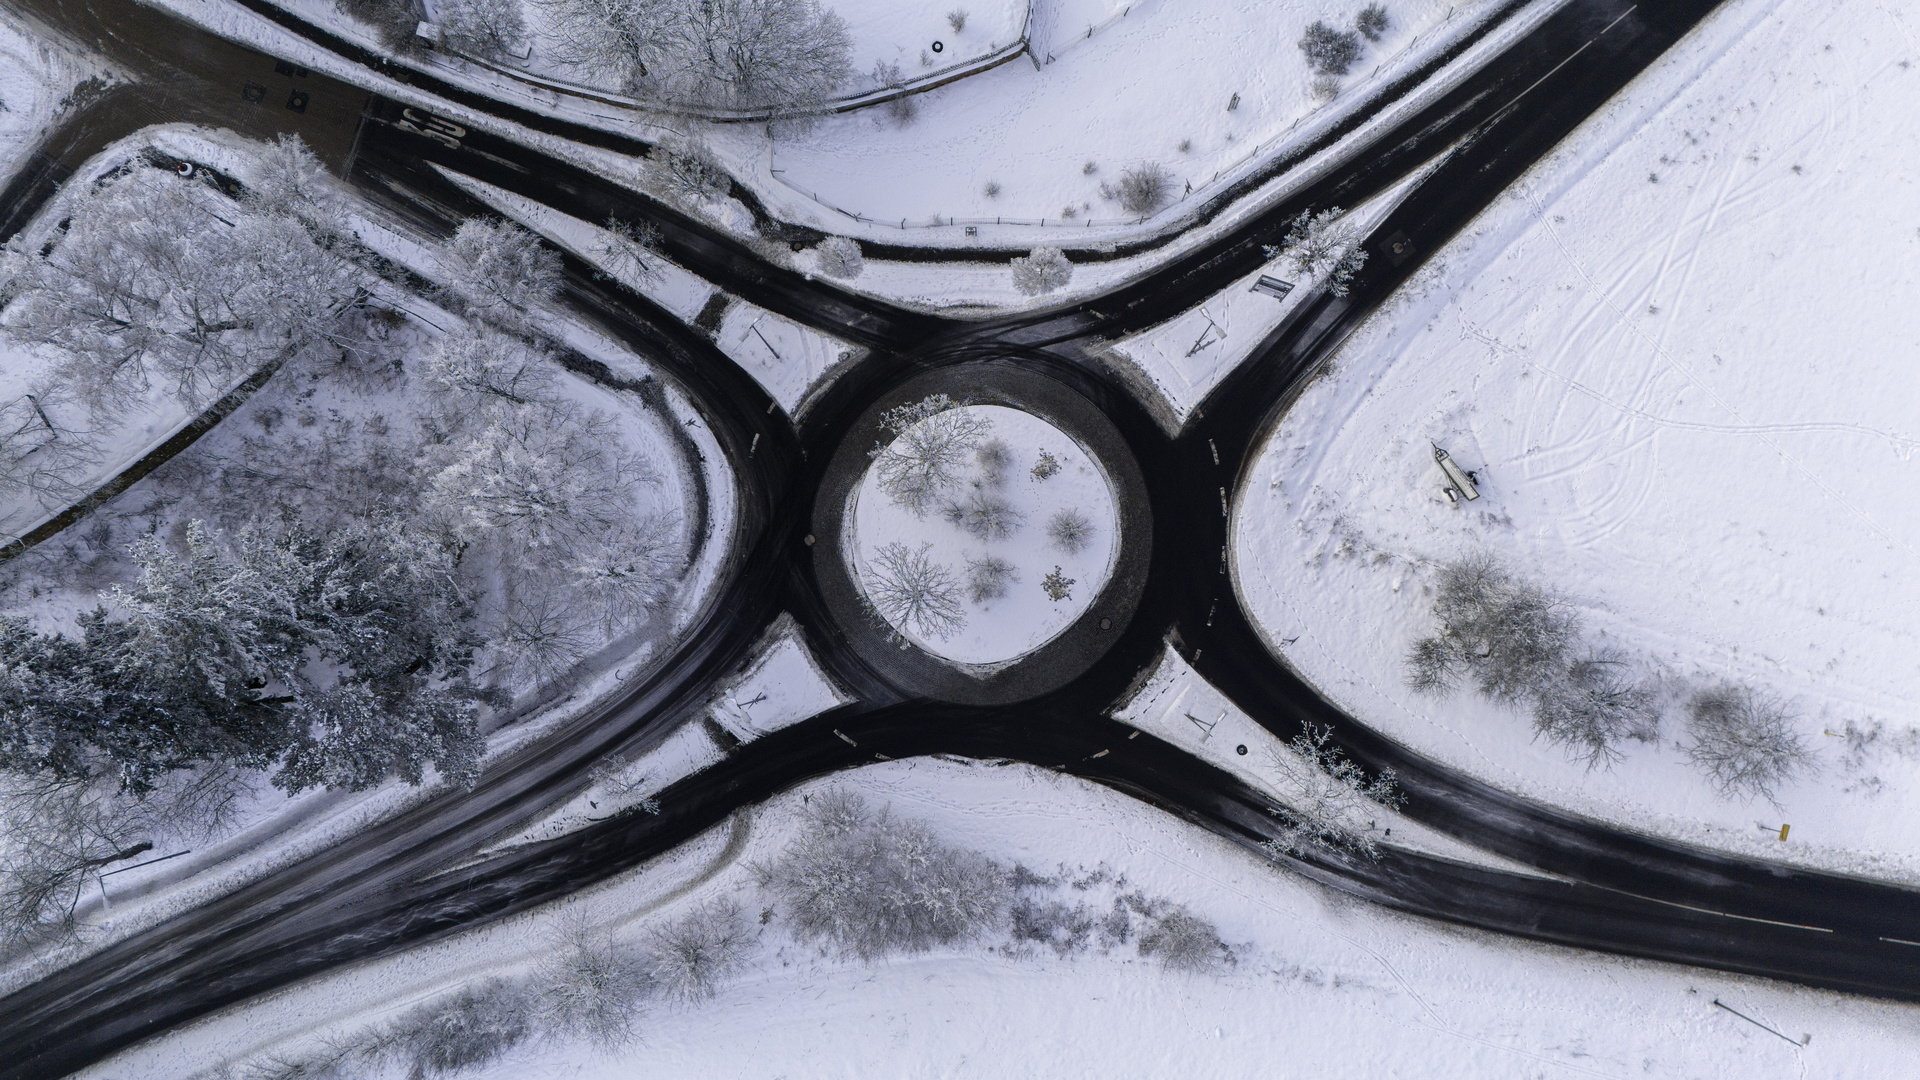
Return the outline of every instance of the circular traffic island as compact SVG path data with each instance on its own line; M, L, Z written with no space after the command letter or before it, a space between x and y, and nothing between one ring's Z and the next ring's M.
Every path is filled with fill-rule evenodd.
M909 694L971 704L1001 704L1038 695L1072 680L1097 660L1125 626L1144 586L1152 530L1139 471L1111 423L1085 399L1052 379L1017 369L996 369L990 379L969 367L913 379L862 414L833 460L815 508L815 569L822 593L852 647L881 675Z

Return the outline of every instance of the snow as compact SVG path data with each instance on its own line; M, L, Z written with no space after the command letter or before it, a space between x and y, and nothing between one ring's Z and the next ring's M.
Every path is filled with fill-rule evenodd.
M86 80L98 80L98 89L119 78L102 59L10 11L0 22L0 187L11 181L40 143L51 132L73 103L70 94Z
M1152 408L1153 415L1170 417L1174 434L1218 383L1235 369L1310 292L1317 279L1303 276L1282 256L1244 277L1203 305L1140 333L1116 340L1105 347L1108 356L1134 367L1142 378L1161 394L1166 409ZM1346 212L1338 224L1359 238L1371 232L1431 170L1421 169L1385 192ZM1284 298L1253 291L1262 278L1272 276L1295 286Z
M1003 441L1011 455L1004 488L984 488L1003 497L1021 522L1009 539L980 540L946 519L937 505L920 518L881 489L878 470L871 467L850 501L844 551L863 590L870 589L875 555L888 544L931 545L930 556L964 584L967 562L993 555L1012 564L1017 572L1005 596L967 605L965 626L943 639L882 612L894 630L925 651L960 664L988 666L1005 664L1036 650L1073 624L1098 596L1111 574L1119 549L1117 502L1110 481L1097 461L1074 439L1038 416L1016 409L986 405L962 407L993 425L987 439ZM1087 544L1078 552L1065 551L1048 540L1047 527L1053 513L1078 509L1093 527ZM1073 581L1069 596L1056 601L1048 597L1041 584L1056 569ZM1053 453L1061 469L1044 481L1031 474L1042 452ZM969 484L981 479L977 465L969 475Z
M77 1075L88 1080L203 1077L223 1064L315 1049L458 986L531 971L569 927L597 926L626 942L714 897L735 897L750 914L763 906L749 867L776 855L793 834L803 797L838 786L932 824L942 836L1045 873L1107 870L1132 888L1179 903L1217 924L1237 963L1217 976L1168 973L1123 946L1061 958L1050 951L972 944L865 965L793 943L779 915L763 929L746 971L705 1004L651 1007L635 1043L607 1052L564 1039L531 1041L495 1065L462 1075L478 1080L560 1077L613 1080L640 1075L730 1077L1128 1077L1415 1076L1435 1080L1536 1077L1725 1076L1776 1078L1902 1075L1916 1048L1915 1009L1758 980L1521 942L1384 912L1277 870L1268 862L1116 793L1040 769L922 760L879 764L796 790L740 814L673 854L557 904L377 962L353 965L172 1031ZM1716 1000L1783 1033L1780 1038L1714 1005Z
M824 334L731 295L730 302L714 340L724 353L760 383L791 417L802 412L807 401L865 350ZM504 189L441 167L439 171L459 187L594 266L690 325L718 288L656 252L649 260L654 274L640 275L625 259L609 257L613 235L601 225L586 222Z
M1920 698L1920 578L1910 572L1920 532L1920 388L1910 364L1920 333L1920 234L1911 211L1920 144L1907 134L1919 82L1910 17L1889 9L1733 0L1669 53L1479 219L1341 350L1247 470L1236 510L1235 567L1241 594L1272 641L1300 635L1285 658L1355 717L1409 745L1512 791L1661 834L1761 856L1920 882L1920 741L1911 706ZM1528 720L1465 693L1437 701L1403 687L1400 656L1428 627L1432 565L1474 550L1493 551L1519 573L1568 593L1594 642L1626 649L1673 689L1731 679L1788 698L1819 771L1780 790L1778 803L1720 800L1685 759L1683 709L1670 707L1658 743L1627 743L1625 761L1593 773L1531 736ZM1482 499L1455 507L1443 498L1430 440L1480 476Z
M1180 202L1281 147L1319 117L1342 112L1370 80L1391 74L1474 22L1481 5L1409 0L1392 5L1393 24L1380 43L1368 45L1341 98L1322 104L1309 94L1313 75L1294 43L1315 18L1346 26L1357 8L1318 0L1221 0L1203 5L1147 0L1129 5L1077 1L1037 6L1033 50L1039 63L1013 62L915 98L919 117L902 125L876 109L828 117L805 133L773 140L768 168L790 191L764 193L828 228L853 228L847 213L874 224L856 233L892 243L958 243L965 224L1001 243L1056 243L1086 233L1088 219L1119 227L1138 218L1101 194L1102 185L1116 185L1124 169L1149 160L1172 171L1175 202L1164 214L1178 216ZM1089 39L1088 24L1126 14ZM809 213L791 197L797 194L831 214ZM715 136L744 146L745 133L729 129ZM933 238L915 237L938 218Z
M791 616L783 612L770 628L756 655L748 662L742 673L719 691L710 710L710 717L744 743L854 700L830 680L808 647L803 632Z

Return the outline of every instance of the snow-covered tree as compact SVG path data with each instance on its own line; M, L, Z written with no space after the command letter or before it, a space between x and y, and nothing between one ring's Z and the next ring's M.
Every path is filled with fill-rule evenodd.
M553 404L555 371L550 354L545 349L482 324L469 324L454 328L433 342L423 357L426 377L430 384L446 390L506 401L515 405Z
M819 272L833 278L850 279L858 277L864 271L864 259L858 243L846 237L832 236L822 241L816 248Z
M491 59L507 57L526 36L526 28L519 0L438 0L440 34L438 43L442 48L463 54Z
M537 236L513 223L499 220L474 219L461 223L448 247L444 290L452 304L464 314L525 337L536 332L534 313L557 296L562 288L562 265L559 253L543 245Z
M965 614L958 601L959 586L950 569L929 557L930 543L913 549L904 543L895 542L884 546L875 553L864 584L869 598L879 612L896 625L909 626L930 637L945 639L964 626Z
M645 948L645 966L654 988L665 997L684 1002L698 1002L714 997L722 980L739 969L753 940L737 904L725 897L710 900L680 918L650 931Z
M968 938L999 923L1010 897L1008 874L981 854L942 844L924 824L895 817L886 809L874 814L857 794L836 790L813 794L806 811L807 823L801 835L776 861L756 868L762 886L783 906L797 936L804 941L822 940L849 955L870 959L896 952L919 952Z
M1378 852L1367 815L1381 808L1393 809L1404 803L1394 772L1389 768L1370 778L1330 742L1331 728L1309 724L1286 749L1275 753L1273 763L1283 779L1283 789L1288 808L1279 837L1265 845L1276 853L1300 854L1313 846L1344 848L1371 857Z
M69 504L86 494L75 480L100 459L98 445L91 432L75 431L54 419L54 403L45 391L0 404L0 499L9 499L31 491L50 507ZM11 538L0 533L0 543Z
M598 246L601 264L612 270L616 277L623 277L642 282L657 281L662 275L658 250L661 240L660 232L651 222L643 221L624 222L610 215L604 226L605 232Z
M990 432L992 423L944 394L934 394L916 402L888 409L880 418L880 429L895 436L890 442L876 445L869 455L874 458L880 486L898 504L921 516L936 504L944 492L957 483L967 458Z
M732 184L731 176L710 149L703 142L687 137L669 136L660 140L648 152L646 174L655 187L672 197L693 205L721 200L729 194Z
M1086 516L1076 508L1067 508L1056 512L1049 520L1047 527L1048 536L1055 546L1069 554L1077 554L1091 541L1092 525Z
M623 1045L632 1038L640 1001L652 987L643 963L620 948L608 934L580 924L569 929L534 977L534 994L540 1019L547 1030L570 1033L609 1050Z
M1026 257L1017 257L1011 260L1012 281L1016 289L1023 294L1031 296L1046 294L1064 287L1070 282L1073 272L1073 265L1059 248L1043 246L1033 249Z
M1278 253L1287 257L1300 274L1324 277L1333 296L1347 295L1352 277L1365 263L1368 255L1349 226L1339 222L1344 212L1337 206L1317 213L1305 210L1294 220Z
M1622 757L1617 745L1626 738L1651 732L1656 716L1649 691L1636 679L1624 654L1612 651L1597 651L1575 660L1537 691L1533 708L1535 732L1564 747L1572 759L1583 761L1588 767L1609 766Z
M56 377L104 416L113 415L161 378L167 391L197 406L253 371L334 339L343 314L361 295L349 262L319 241L306 220L268 207L297 200L286 193L258 207L227 199L209 185L141 166L88 189L73 201L70 227L44 249L8 251L4 276L9 301L2 326L19 341L52 347L65 355Z
M1563 600L1533 583L1518 579L1490 555L1478 552L1441 566L1432 608L1440 633L1417 644L1408 659L1410 685L1425 692L1445 693L1463 673L1470 675L1481 693L1503 704L1516 705L1532 700L1538 692L1560 679L1579 636L1579 619Z
M656 92L670 99L704 106L801 110L823 101L850 77L850 42L844 21L812 0L547 0L563 58L575 64L613 70L629 92Z

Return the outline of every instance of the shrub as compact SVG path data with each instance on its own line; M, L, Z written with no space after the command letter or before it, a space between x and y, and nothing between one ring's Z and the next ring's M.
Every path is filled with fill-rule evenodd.
M1076 583L1074 579L1065 577L1060 566L1056 566L1042 581L1042 589L1051 600L1055 602L1071 598L1070 591L1072 586Z
M1031 476L1036 481L1042 482L1061 472L1061 467L1056 457L1043 449L1039 451L1035 464L1031 470Z
M953 32L957 34L963 32L968 18L968 12L963 9L954 9L948 13L946 17Z
M1047 526L1047 534L1056 547L1070 554L1076 554L1085 548L1092 536L1092 525L1085 515L1077 509L1064 509L1055 513L1050 519Z
M1322 75L1345 75L1361 53L1360 35L1354 32L1337 30L1322 21L1317 20L1308 27L1298 45L1315 71Z
M544 1026L556 1031L564 1031L609 1049L630 1041L640 1001L649 988L649 979L642 966L619 952L610 936L581 926L569 932L535 978L536 1012Z
M1117 197L1127 212L1143 215L1151 214L1167 201L1171 194L1172 175L1156 162L1145 162L1125 170L1119 182Z
M850 279L858 277L864 271L864 260L861 248L854 240L845 237L833 236L825 239L816 248L817 259L819 272L833 278Z
M713 153L703 144L691 138L670 137L663 139L649 150L647 161L647 172L651 179L668 194L695 203L721 200L731 192L732 179Z
M498 980L463 989L445 1001L432 1003L402 1017L392 1033L409 1063L413 1079L447 1073L491 1063L532 1034L524 994L518 987Z
M1378 2L1370 4L1360 12L1355 21L1355 30L1370 42L1379 42L1390 25L1390 19L1384 6Z
M896 952L918 952L966 939L1000 923L1010 894L1007 872L981 854L941 844L925 824L893 816L887 809L872 813L858 795L830 790L812 797L801 835L776 862L755 868L760 884L786 906L795 934L803 941L824 940L849 955L870 959Z
M947 504L945 514L947 520L980 541L998 541L1010 538L1024 521L1024 516L1012 507L1004 497L988 491L975 491L964 502L954 501Z
M1167 969L1199 972L1211 970L1234 961L1233 953L1220 938L1214 924L1188 912L1183 908L1176 908L1158 918L1152 926L1141 934L1137 947L1141 957L1154 957Z
M1726 798L1760 796L1772 800L1778 787L1812 767L1812 755L1799 734L1792 729L1793 716L1781 699L1744 685L1723 684L1696 692L1686 705L1690 741L1684 751Z
M980 481L983 486L996 489L1004 487L1012 464L1011 450L1004 441L994 439L981 444L976 451L976 460L981 472Z
M1067 285L1071 279L1074 268L1058 247L1037 247L1028 256L1013 258L1011 265L1013 284L1018 291L1027 296L1041 295L1055 291Z
M1516 706L1560 678L1579 632L1579 621L1562 600L1531 583L1517 580L1494 558L1484 553L1471 555L1441 567L1433 609L1441 633L1417 644L1408 658L1412 686L1435 693L1450 689L1461 670L1470 674L1482 694L1504 704Z
M647 948L647 969L656 988L667 997L691 1003L713 997L721 980L740 968L752 939L736 903L723 898L705 904L684 917L651 932Z
M1535 732L1564 747L1573 759L1583 761L1590 769L1603 764L1610 765L1622 756L1614 745L1621 739L1644 731L1655 720L1650 693L1634 678L1623 654L1604 651L1589 654L1575 661L1538 690L1533 709Z

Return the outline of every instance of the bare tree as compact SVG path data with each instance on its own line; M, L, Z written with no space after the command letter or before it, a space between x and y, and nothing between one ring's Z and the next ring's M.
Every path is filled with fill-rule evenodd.
M445 292L452 304L465 314L517 335L535 333L534 312L558 296L563 281L559 253L545 246L537 236L515 224L497 219L471 219L460 225L447 249Z
M1352 276L1366 263L1367 253L1349 227L1339 223L1344 212L1337 206L1316 214L1309 210L1303 211L1294 221L1278 253L1285 255L1300 274L1325 277L1330 291L1337 296L1346 296Z
M980 541L998 541L1010 538L1024 522L1024 515L1013 507L1005 497L989 490L975 490L964 500L949 501L943 509L946 519Z
M1649 691L1634 677L1625 655L1604 649L1571 662L1562 673L1537 690L1533 709L1535 732L1566 748L1569 756L1586 764L1589 769L1611 765L1622 757L1616 744L1624 738L1647 734L1657 719Z
M656 989L668 998L695 1003L713 997L723 979L740 969L753 938L743 920L738 905L725 897L706 902L682 918L650 931L646 947L646 968Z
M1011 262L1012 281L1016 289L1023 294L1031 296L1049 293L1064 287L1072 280L1073 265L1059 248L1043 246L1033 249L1028 256L1014 258Z
M430 344L423 357L426 380L430 385L443 390L498 399L515 405L556 404L554 387L556 371L548 350L483 324L470 324L453 328Z
M497 60L508 56L526 37L526 28L519 0L438 0L440 34L438 44L443 48L459 53Z
M1760 796L1772 801L1778 788L1813 767L1813 757L1799 733L1792 728L1794 717L1780 698L1741 684L1724 684L1697 691L1686 704L1689 742L1684 749L1691 761L1702 770L1725 798Z
M1355 22L1355 30L1369 41L1375 43L1379 42L1390 25L1389 15L1384 5L1376 2L1368 4L1357 16Z
M610 215L604 226L605 232L596 249L602 265L611 269L617 277L626 277L643 283L661 280L662 274L658 250L662 237L657 227L646 221L624 222Z
M1347 74L1353 63L1358 60L1361 50L1360 35L1354 32L1338 30L1317 19L1307 29L1298 44L1314 71L1321 75L1334 76Z
M980 854L942 844L925 824L895 817L886 809L874 814L859 796L839 790L812 795L802 834L775 862L754 867L761 886L785 906L795 934L803 940L825 940L847 954L870 960L893 952L917 952L971 937L1000 923L1011 895L1005 870Z
M880 418L880 428L895 437L889 442L876 445L870 455L875 461L879 485L895 502L922 516L956 482L967 457L991 431L991 422L944 394L935 394L916 402L889 409Z
M642 92L650 75L667 69L680 42L676 23L685 0L545 0L549 31L553 37L553 52L557 59L593 70L616 72L620 88L630 93Z
M9 499L31 491L48 509L71 504L87 492L78 479L101 458L93 432L73 430L56 418L62 411L53 400L58 394L43 390L0 405L0 499ZM0 543L9 538L0 533Z
M882 615L897 626L909 626L930 637L945 640L965 624L965 616L958 601L958 585L949 569L929 558L930 544L923 544L916 550L896 541L883 547L875 554L865 585L869 598Z
M1569 654L1578 637L1579 620L1562 600L1531 583L1518 580L1490 555L1478 552L1441 567L1433 609L1440 633L1417 644L1409 657L1409 682L1417 689L1440 693L1452 687L1462 671L1472 675L1480 692L1503 704L1516 705L1533 699L1540 689L1554 683L1567 668Z
M1124 170L1119 182L1116 194L1123 208L1130 213L1145 215L1153 213L1170 198L1173 179L1171 174L1157 162L1145 162Z
M1005 596L1010 584L1019 581L1018 570L1010 563L991 554L978 559L969 559L967 563L967 585L969 599L976 605Z
M1088 518L1075 507L1057 511L1049 520L1046 533L1056 547L1070 554L1078 554L1092 540L1092 525Z
M823 240L816 248L818 267L821 273L833 278L850 279L858 277L864 271L864 259L859 244L847 237L831 236Z
M1005 486L1012 464L1012 452L1003 440L993 439L982 443L976 450L976 462L980 470L979 484L990 489L999 489Z
M673 100L705 106L801 111L822 102L850 77L850 44L844 22L813 0L547 0L562 60L618 73L622 87L634 93L652 92Z
M1332 728L1310 724L1282 751L1274 754L1273 763L1283 779L1288 806L1280 836L1264 845L1276 854L1300 854L1312 847L1341 848L1371 857L1378 853L1365 815L1375 807L1394 809L1404 802L1393 770L1385 769L1371 779L1330 742Z
M665 137L648 151L647 172L657 186L671 196L695 205L724 199L732 189L732 178L718 159L703 143L690 137Z

